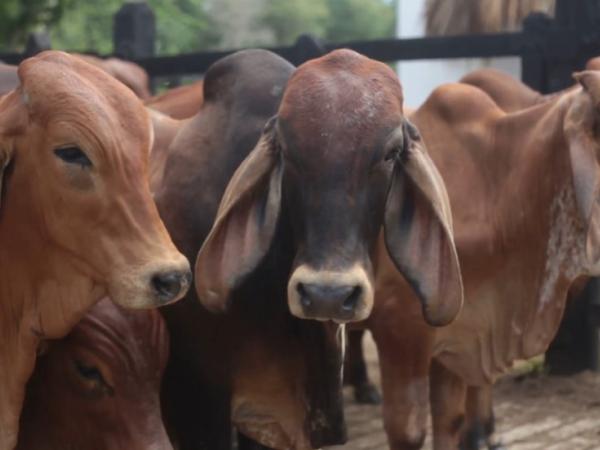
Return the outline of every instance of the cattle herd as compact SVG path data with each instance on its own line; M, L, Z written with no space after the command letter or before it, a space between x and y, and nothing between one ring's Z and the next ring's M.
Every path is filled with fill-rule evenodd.
M431 415L434 450L472 450L501 448L494 434L492 385L515 362L544 352L558 328L569 292L582 278L600 274L600 77L593 59L586 71L575 74L573 88L544 97L507 75L491 70L474 71L457 83L439 86L417 110L404 107L401 84L390 67L348 50L338 50L296 67L266 50L244 50L214 62L201 81L151 97L146 72L129 62L47 51L24 61L17 67L0 64L0 450L199 450L316 449L346 442L342 392L344 371L360 402L377 402L379 395L367 377L360 346L365 328L372 332L380 357L384 422L391 450L421 449Z

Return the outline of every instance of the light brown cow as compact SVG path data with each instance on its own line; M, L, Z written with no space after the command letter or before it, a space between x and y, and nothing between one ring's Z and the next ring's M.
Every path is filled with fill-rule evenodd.
M177 300L187 291L191 277L188 262L174 247L160 219L151 197L148 182L148 155L152 142L151 123L143 105L128 89L101 70L63 52L45 52L19 65L20 87L0 99L0 184L3 188L0 212L0 450L14 448L25 384L33 369L36 350L41 339L63 337L96 300L108 295L119 305L135 308L155 307Z
M149 108L167 115L175 119L186 119L191 117L198 113L203 103L203 80L199 80L191 84L174 88L156 96L149 98L145 103Z
M159 395L161 380L168 358L168 335L162 316L155 310L131 311L120 308L107 298L97 303L65 338L49 344L48 350L38 358L35 371L29 383L21 421L18 450L63 450L67 449L90 450L168 450L172 448L162 421Z
M579 275L598 275L600 267L598 188L598 141L596 135L600 97L600 73L588 71L577 75L580 86L537 106L507 115L481 90L467 85L453 84L439 87L412 116L448 188L453 214L454 232L465 288L465 305L457 319L447 327L435 330L419 320L419 304L406 282L397 275L382 246L380 254L375 307L369 323L380 351L384 398L385 425L392 449L420 448L424 437L427 413L429 374L431 368L431 409L434 421L434 445L436 450L456 449L465 410L466 387L490 384L518 358L527 358L543 352L553 338L561 319L569 286Z
M137 64L132 62L113 57L105 59L90 55L78 54L76 56L98 67L124 84L130 89L141 99L148 99L151 95L149 88L149 77L145 70Z

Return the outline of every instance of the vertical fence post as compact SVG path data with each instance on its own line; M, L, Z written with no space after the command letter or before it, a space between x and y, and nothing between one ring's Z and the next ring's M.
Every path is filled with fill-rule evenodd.
M49 35L44 31L42 32L34 32L30 33L27 39L24 53L26 57L34 56L34 55L43 51L51 49L51 41Z
M291 63L297 66L311 59L320 57L326 53L326 50L322 42L313 36L306 34L304 34L299 36L294 45L294 49Z
M155 51L155 17L153 12L149 6L144 2L125 3L115 15L113 25L113 36L114 54L125 59L134 60L153 56Z

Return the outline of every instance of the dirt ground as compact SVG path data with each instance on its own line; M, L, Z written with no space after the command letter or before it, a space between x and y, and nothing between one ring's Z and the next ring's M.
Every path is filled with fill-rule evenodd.
M570 377L559 377L536 373L518 376L512 375L501 380L496 387L495 396L497 423L497 435L508 450L600 450L600 374L586 372ZM346 416L349 428L350 442L342 447L334 447L349 450L383 450L388 448L383 429L380 406L362 406L354 403L349 389L346 393ZM372 380L379 382L379 378L376 351L372 340L366 339L366 355ZM429 435L424 450L431 450L431 439Z

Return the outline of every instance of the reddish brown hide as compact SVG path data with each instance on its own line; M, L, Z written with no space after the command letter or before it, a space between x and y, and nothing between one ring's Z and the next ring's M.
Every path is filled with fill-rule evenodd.
M107 298L94 306L65 338L50 343L47 351L38 358L35 371L28 385L21 423L17 450L172 450L162 421L159 397L160 386L168 355L168 335L162 318L157 311L129 311L116 306Z
M20 86L0 99L0 185L3 189L0 204L0 449L12 449L15 443L24 388L33 368L36 351L40 338L54 339L64 336L96 301L107 295L123 307L140 308L156 307L179 299L187 291L191 276L188 262L174 247L159 216L148 186L148 156L152 142L151 123L143 105L130 90L104 72L70 55L60 52L45 52L19 65Z
M174 119L187 119L197 114L201 107L203 102L203 80L199 80L191 84L174 88L156 96L150 98L145 101L146 106L154 110L162 113Z
M447 327L434 330L421 321L406 319L419 317L417 303L404 280L395 275L384 251L380 252L381 277L377 281L375 309L369 323L380 353L384 394L384 414L391 447L395 449L419 448L425 433L430 365L431 369L431 402L435 450L456 449L466 408L465 399L467 386L481 386L491 383L517 359L526 358L543 352L553 338L561 319L569 287L580 275L598 275L600 249L598 245L598 144L595 132L599 118L597 106L600 99L600 73L590 71L578 75L579 86L538 105L516 113L506 114L481 89L455 84L439 87L411 117L419 127L431 154L445 181L453 208L454 235L460 259L465 289L465 305L456 320Z

